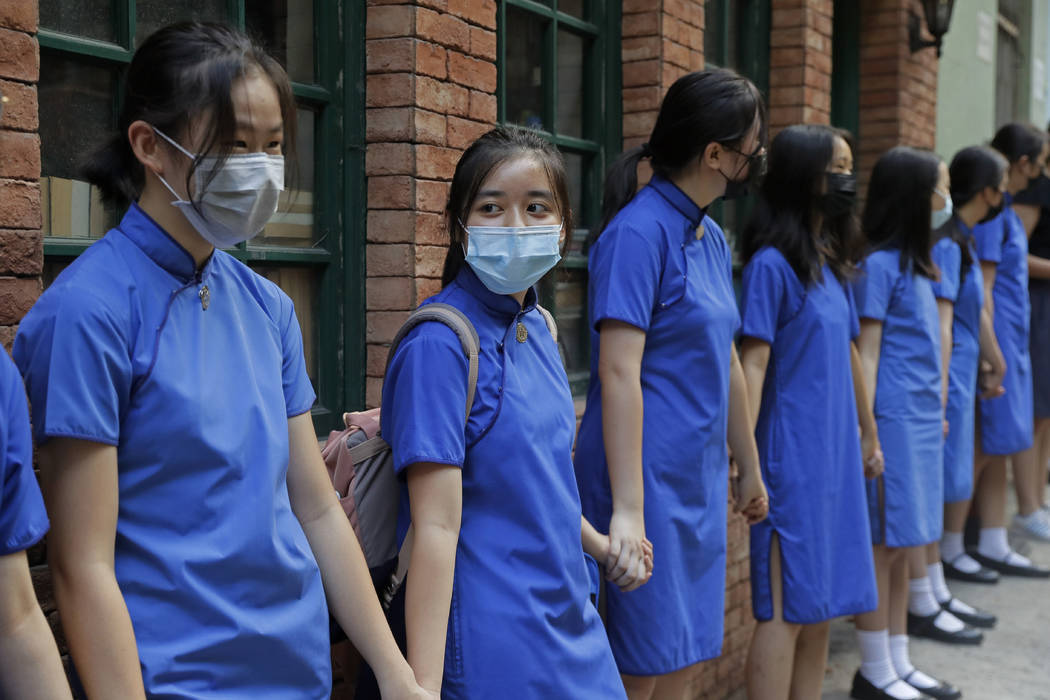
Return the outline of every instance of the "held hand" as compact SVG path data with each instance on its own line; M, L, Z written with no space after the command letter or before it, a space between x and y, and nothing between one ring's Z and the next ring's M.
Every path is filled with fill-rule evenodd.
M769 504L766 488L757 470L742 475L737 478L738 485L736 490L738 495L734 502L734 510L743 514L746 518L750 526L763 520L767 516Z
M645 536L644 516L641 511L614 510L610 523L609 548L604 564L606 579L624 590L632 590L648 580L652 567L652 546Z
M862 435L861 441L864 475L866 479L873 479L881 475L884 470L884 457L877 435Z
M1005 388L1001 385L1005 371L1005 364L999 363L994 364L987 360L981 359L979 367L979 385L981 393L980 398L985 399L996 398L1005 394Z
M407 677L394 684L380 684L381 697L385 700L440 700L440 691L434 691L426 689L417 683L413 677Z
M947 437L950 431L950 427L949 422L947 419L943 420L943 437Z

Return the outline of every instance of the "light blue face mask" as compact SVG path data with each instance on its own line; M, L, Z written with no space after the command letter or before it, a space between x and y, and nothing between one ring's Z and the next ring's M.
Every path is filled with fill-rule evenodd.
M560 242L561 224L522 227L484 226L466 226L459 222L468 234L468 241L464 248L465 259L486 288L497 294L511 294L528 289L560 261Z
M945 224L951 218L953 211L952 199L948 193L943 192L936 188L934 192L942 197L946 205L941 210L933 210L931 213L931 228L935 231Z

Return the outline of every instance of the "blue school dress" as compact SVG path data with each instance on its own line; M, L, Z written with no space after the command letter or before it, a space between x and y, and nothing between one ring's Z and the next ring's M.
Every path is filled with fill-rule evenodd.
M1014 454L1028 449L1033 443L1033 383L1029 350L1030 305L1028 288L1027 239L1022 222L1011 207L1012 199L1009 194L1004 194L1005 201L1002 213L987 223L975 225L973 233L976 241L977 255L981 261L996 263L996 274L992 290L994 306L994 328L1006 365L1003 383L1005 394L995 398L980 400L981 438L982 449L986 454L1001 455Z
M1050 279L1029 277L1030 315L1030 357L1032 374L1034 414L1037 419L1050 417ZM1018 193L1014 199L1015 203L1032 205L1039 208L1040 216L1028 240L1028 254L1050 261L1050 177L1041 175L1030 182L1029 187Z
M649 582L628 594L608 585L606 624L620 672L633 675L661 675L720 655L723 636L728 473L727 428L731 347L740 322L733 289L731 252L721 230L689 197L668 180L655 176L612 221L589 252L589 305L591 329L591 384L575 452L576 472L585 516L602 532L607 532L613 508L602 431L602 385L598 375L599 325L606 320L623 321L647 332L640 377L643 398L642 459L646 535L654 545L655 569Z
M32 443L25 390L20 376L14 364L5 351L0 350L0 557L24 550L38 542L48 530L49 523L37 481L32 468Z
M523 307L511 297L490 292L465 264L454 281L427 302L442 302L458 308L472 321L480 340L478 389L465 430L464 412L467 390L467 361L455 332L440 323L424 323L409 332L392 359L383 386L383 433L392 446L396 471L423 461L462 468L462 514L447 635L442 697L448 699L529 698L625 698L624 692L597 609L590 602L591 582L581 542L581 509L570 456L575 428L575 410L557 346L536 305L535 290L529 290Z
M942 417L939 324L935 297L930 279L912 272L910 265L901 271L899 249L881 249L867 255L853 287L859 317L883 322L874 404L874 411L885 460L885 470L880 478L868 482L867 489L872 542L893 547L923 546L940 538L943 524L943 422Z
M971 264L963 270L960 244L948 237L940 239L930 254L941 271L941 281L934 284L935 290L951 286L957 288L952 324L953 344L949 368L949 383L946 419L949 424L949 431L944 444L944 502L949 503L970 499L973 488L974 432L975 422L975 401L978 376L980 319L983 302L983 277L969 231L961 221L955 219L948 225L957 226L966 233L967 243L971 256Z
M300 328L290 299L277 287L218 249L198 273L192 257L135 204L121 222L62 272L21 323L13 351L32 400L34 439L70 438L117 446L119 506L115 543L115 573L133 625L146 693L155 699L328 698L331 684L328 615L319 572L304 533L290 506L286 480L289 457L288 419L309 410L315 398L305 369Z
M751 580L753 611L757 620L770 620L773 614L770 556L773 534L777 535L780 546L783 620L804 625L875 609L877 602L874 566L866 507L865 483L851 366L851 340L860 332L851 290L836 278L829 267L823 266L823 280L805 287L779 250L768 246L756 252L743 271L742 334L771 344L756 431L763 476L769 493L771 506L768 518L751 528Z

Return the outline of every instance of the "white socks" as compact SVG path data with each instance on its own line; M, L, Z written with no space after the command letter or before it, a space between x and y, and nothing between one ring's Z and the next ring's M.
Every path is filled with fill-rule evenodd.
M942 605L949 603L948 611L954 613L972 614L976 613L976 609L953 597L948 588L944 577L942 564L939 562L927 565L928 577L930 581L935 599Z
M908 678L911 684L926 688L939 685L938 681L918 670L911 664L908 651L908 635L894 635L889 637L889 644L892 662L896 672L901 679Z
M914 615L925 617L936 615L934 624L937 628L950 633L961 631L966 626L960 620L950 613L943 611L934 596L930 580L927 576L909 580L909 595L908 610Z
M875 686L898 700L919 700L921 694L899 678L891 656L889 630L867 631L857 629L856 633L861 656L860 673Z
M1011 550L1008 543L1006 528L999 528L981 528L980 533L978 552L982 555L998 561L1004 561L1008 563L1023 566L1030 566L1032 561Z
M940 544L941 560L951 563L958 569L966 573L976 573L982 568L980 564L965 552L962 532L950 532L945 529Z

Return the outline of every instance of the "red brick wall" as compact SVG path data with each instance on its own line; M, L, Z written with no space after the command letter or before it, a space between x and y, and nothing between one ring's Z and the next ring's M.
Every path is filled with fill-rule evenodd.
M933 149L935 142L937 74L938 62L934 49L925 49L913 54L908 47L907 19L909 8L923 17L918 0L865 0L862 6L860 58L860 105L858 174L862 183L866 183L878 155L899 144Z
M369 0L366 21L366 118L368 197L366 284L367 367L366 400L369 406L378 406L388 345L410 310L438 290L447 241L443 215L450 180L462 150L496 123L496 0L417 0L413 2Z
M42 250L39 177L40 173L40 145L38 131L37 83L39 72L39 49L35 35L38 17L36 0L4 0L0 5L0 89L7 98L0 124L0 344L9 349L19 322L41 293Z
M831 94L832 48L831 44L833 0L774 0L771 12L769 122L771 132L796 123L830 123Z

